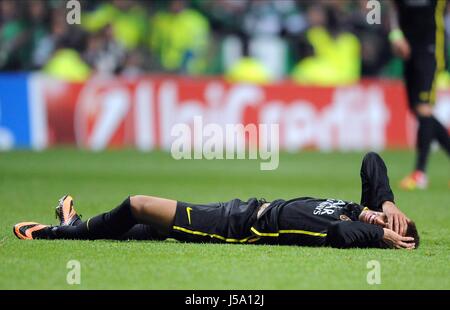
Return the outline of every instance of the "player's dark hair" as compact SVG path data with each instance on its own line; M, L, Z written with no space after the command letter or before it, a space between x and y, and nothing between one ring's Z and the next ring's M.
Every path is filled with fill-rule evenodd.
M415 246L416 250L419 246L420 242L420 237L417 230L415 223L413 221L409 221L406 233L407 238L408 237L412 237L414 238Z

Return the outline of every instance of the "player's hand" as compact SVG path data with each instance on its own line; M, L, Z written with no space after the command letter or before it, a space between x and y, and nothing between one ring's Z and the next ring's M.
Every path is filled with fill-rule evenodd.
M375 225L383 227L387 227L387 218L385 214L381 212L377 212L372 210L365 210L363 211L362 211L359 217L359 220L366 223Z
M394 203L389 201L385 201L382 206L383 212L387 218L387 227L395 232L401 236L405 236L410 219L406 217L406 215L398 209Z
M406 237L402 236L391 230L387 228L383 228L384 232L383 240L389 245L395 248L400 249L414 249L415 247L414 237Z
M410 46L408 42L405 38L400 38L393 41L391 43L392 49L395 55L399 56L400 57L405 60L409 59L411 54L411 50Z

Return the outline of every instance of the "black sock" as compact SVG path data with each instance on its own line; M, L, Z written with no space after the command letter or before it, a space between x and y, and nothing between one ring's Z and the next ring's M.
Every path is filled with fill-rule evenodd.
M432 117L433 121L435 136L439 143L442 148L450 155L450 137L446 128L434 117Z
M82 240L93 239L95 239L90 237L89 232L87 229L86 222L82 222L82 223L76 226L62 226L52 227L50 231L50 239L77 239Z
M61 226L52 228L52 234L54 239L87 239L91 240L98 239L118 239L125 233L131 229L137 222L131 212L130 198L129 197L120 205L109 212L104 213L94 217L85 222L81 222L76 226Z
M417 135L417 154L416 169L425 172L426 166L431 144L433 140L434 136L434 124L433 117L427 116L419 116L418 119L419 123L419 127Z

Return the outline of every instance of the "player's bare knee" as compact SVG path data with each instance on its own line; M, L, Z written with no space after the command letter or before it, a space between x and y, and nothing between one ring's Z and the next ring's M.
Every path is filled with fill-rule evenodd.
M135 196L130 196L130 202L131 210L134 215L138 215L143 213L146 207L150 204L148 196L138 195L133 195Z

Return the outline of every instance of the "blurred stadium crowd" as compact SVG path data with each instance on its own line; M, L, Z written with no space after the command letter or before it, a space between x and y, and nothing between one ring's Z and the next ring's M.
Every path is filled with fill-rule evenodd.
M66 0L0 0L0 71L40 70L56 77L72 81L83 81L93 75L113 75L134 76L146 73L174 73L186 75L223 75L234 81L266 82L289 78L304 84L335 85L355 82L362 76L381 76L400 77L402 70L401 61L392 56L388 39L388 19L383 17L379 25L371 25L366 22L367 10L365 0L149 0L145 1L129 0L81 0L81 24L69 25L66 19Z

